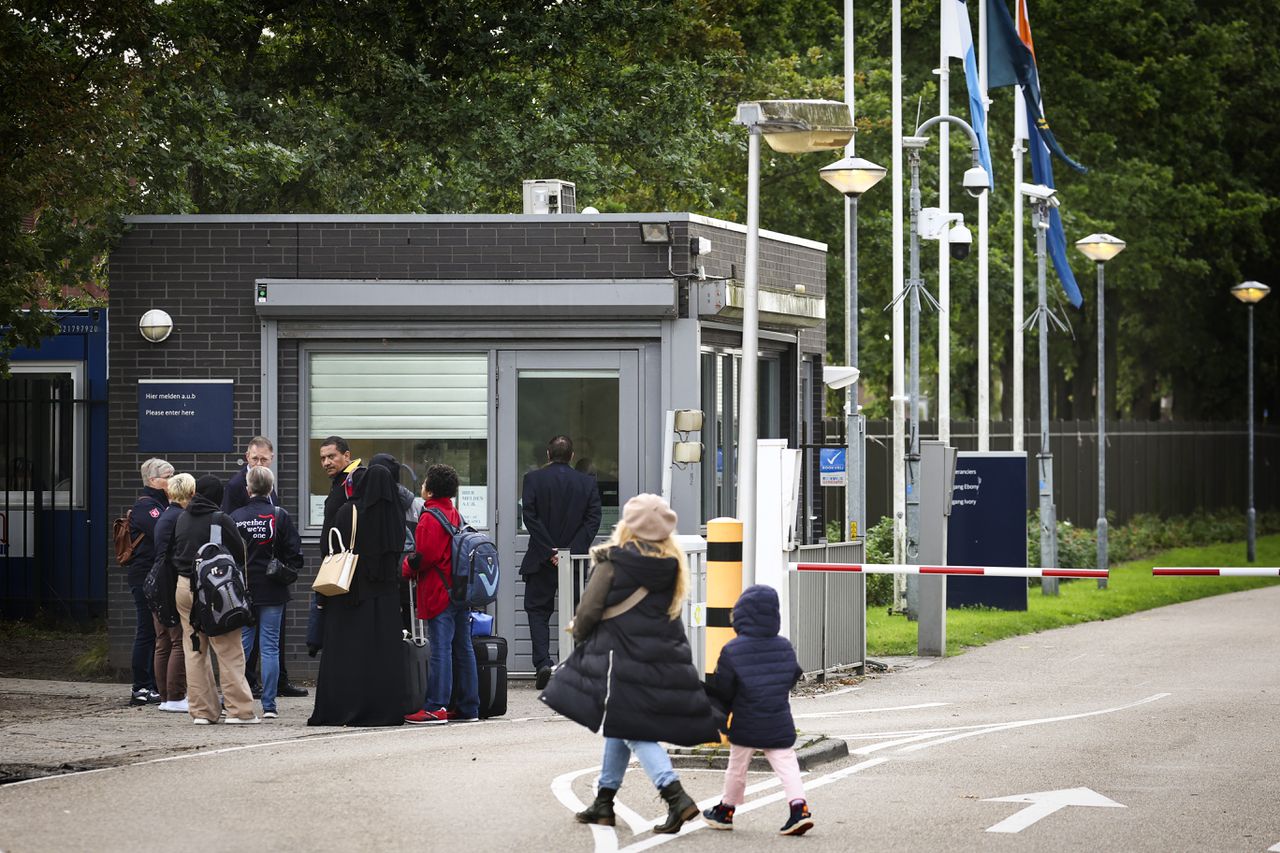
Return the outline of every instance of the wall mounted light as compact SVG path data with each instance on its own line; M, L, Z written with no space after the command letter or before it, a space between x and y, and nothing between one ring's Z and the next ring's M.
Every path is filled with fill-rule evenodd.
M173 328L173 320L167 312L159 309L150 309L143 314L139 321L139 330L144 339L152 343L161 343L171 335Z
M671 241L671 234L669 222L653 222L651 223L641 223L640 226L642 243L651 244L669 244Z

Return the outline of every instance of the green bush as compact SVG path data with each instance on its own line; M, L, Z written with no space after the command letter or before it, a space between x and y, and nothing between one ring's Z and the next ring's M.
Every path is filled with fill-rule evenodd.
M1237 510L1218 510L1165 519L1149 514L1136 515L1123 525L1115 525L1113 518L1109 519L1108 546L1109 561L1113 565L1140 559L1165 550L1183 547L1200 547L1222 542L1243 540L1246 536L1246 522L1244 514ZM1065 568L1096 568L1096 532L1092 529L1076 527L1069 522L1059 521L1057 526L1059 566ZM1028 513L1027 553L1028 567L1040 566L1039 514L1038 510ZM1258 514L1256 533L1260 536L1280 531L1280 512L1270 511Z
M891 517L883 517L867 531L864 543L864 562L871 564L884 564L893 562L893 526ZM890 606L892 602L893 584L893 576L885 574L867 574L865 577L867 602L869 606ZM845 541L841 538L841 526L839 520L833 520L827 524L826 533L829 542Z

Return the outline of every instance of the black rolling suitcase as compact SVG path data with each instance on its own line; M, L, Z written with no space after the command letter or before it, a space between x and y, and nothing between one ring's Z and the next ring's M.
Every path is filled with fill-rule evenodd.
M496 636L474 636L472 640L476 659L479 687L479 715L481 719L505 715L507 711L507 682L508 678L507 661L507 639Z
M426 629L426 622L416 615L416 585L411 581L409 585L410 604L409 615L409 628L403 632L403 641L405 676L405 685L404 714L412 714L423 709L428 685L427 680L430 655L430 646Z

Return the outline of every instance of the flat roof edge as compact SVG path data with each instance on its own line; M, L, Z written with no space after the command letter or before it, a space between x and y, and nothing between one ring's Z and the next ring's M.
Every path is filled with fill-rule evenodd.
M688 222L746 234L745 224L686 212L678 213L525 214L141 214L124 216L126 224L222 224L255 223L273 224L304 223L428 223L470 225L509 223L536 223L561 222L566 224L672 222ZM824 252L828 251L828 244L793 235L762 229L758 232L762 238Z

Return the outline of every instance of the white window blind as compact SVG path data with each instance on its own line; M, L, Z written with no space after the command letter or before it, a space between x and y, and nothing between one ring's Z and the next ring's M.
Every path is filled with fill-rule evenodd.
M310 362L310 438L317 439L336 434L349 439L488 439L488 354L342 353L313 353Z

